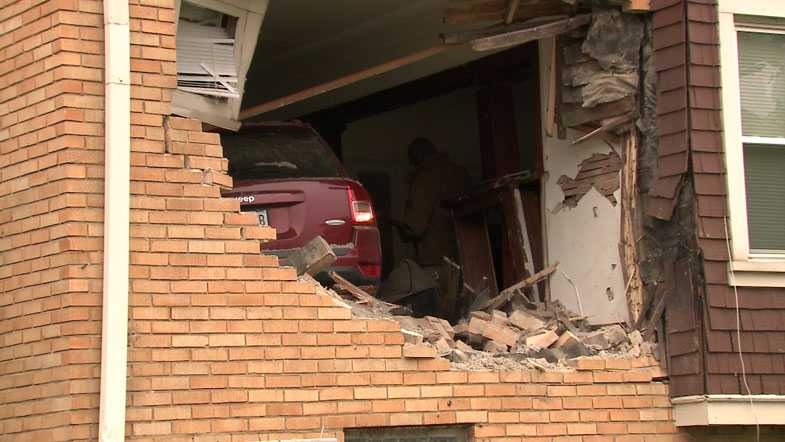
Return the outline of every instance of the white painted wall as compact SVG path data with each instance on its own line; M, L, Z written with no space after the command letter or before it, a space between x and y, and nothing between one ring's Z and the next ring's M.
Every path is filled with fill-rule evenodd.
M411 171L407 157L407 148L412 139L421 136L431 139L440 150L448 154L452 161L465 167L477 183L481 178L481 163L475 89L469 88L434 98L357 121L349 125L343 136L343 162L351 176L356 177L361 172L377 172L389 174L391 183L392 212L399 220L403 217L408 190L408 176ZM413 256L413 250L396 240L394 254L397 263L402 257Z
M543 181L543 208L546 243L546 257L547 265L559 260L559 269L550 279L551 298L563 302L567 307L576 312L580 310L577 298L580 295L583 312L594 325L628 321L628 312L619 250L620 228L620 204L614 207L611 202L594 189L587 193L574 208L562 206L564 195L557 181L563 174L573 178L577 175L579 164L594 153L608 154L611 148L601 140L590 140L574 147L569 141L580 136L569 130L566 141L547 137L543 129L543 143L545 175ZM545 116L549 82L552 40L544 40L540 44L542 115ZM616 191L616 199L620 202L620 191Z

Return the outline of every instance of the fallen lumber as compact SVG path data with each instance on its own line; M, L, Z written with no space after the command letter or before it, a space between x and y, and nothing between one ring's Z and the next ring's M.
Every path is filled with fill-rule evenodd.
M515 294L524 289L537 283L545 278L556 270L559 264L558 260L552 265L523 280L504 290L497 296L478 306L475 310L492 310L497 309L510 301Z
M369 302L384 302L377 299L370 295L366 292L339 275L334 271L330 271L329 274L330 278L334 281L336 285L350 294L360 301Z

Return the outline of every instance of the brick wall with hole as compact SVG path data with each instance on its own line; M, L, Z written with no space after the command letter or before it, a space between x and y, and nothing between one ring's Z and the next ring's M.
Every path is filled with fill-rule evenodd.
M398 324L389 321L353 319L349 310L296 279L292 269L279 267L275 257L260 255L260 242L272 238L274 231L259 226L255 215L239 213L238 201L220 198L220 188L231 185L217 135L203 132L199 121L169 116L169 100L175 84L174 0L132 0L131 259L127 433L128 440L205 441L243 441L342 435L342 428L470 423L476 440L517 441L676 441L690 438L672 427L667 384L652 378L662 374L654 359L587 359L567 372L451 372L448 361L433 357L405 357ZM0 284L0 441L95 440L97 436L100 345L103 158L102 29L101 2L87 0L5 1L0 11Z

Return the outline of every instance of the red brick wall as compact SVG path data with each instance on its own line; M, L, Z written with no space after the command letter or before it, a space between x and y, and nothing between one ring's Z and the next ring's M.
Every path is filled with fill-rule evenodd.
M101 2L80 0L24 1L3 0L0 4L0 441L85 439L94 435L95 407L98 400L98 365L100 354L103 138L103 115Z
M260 255L259 239L271 238L272 230L260 228L254 215L238 214L238 202L219 198L220 184L230 184L217 135L203 133L196 120L172 118L164 126L175 58L171 26L164 25L172 15L166 4L132 8L132 29L145 31L134 35L133 60L132 254L129 367L128 436L134 440L157 439L173 434L184 440L258 440L339 434L343 427L477 423L473 434L479 439L516 440L527 437L573 436L573 440L600 441L659 434L668 441L673 433L666 384L651 381L650 361L608 361L586 362L588 370L568 373L453 373L444 359L402 359L403 339L397 324L385 321L352 319L350 310L336 305L330 297L315 294L313 285L295 282L293 270L278 267L276 258Z

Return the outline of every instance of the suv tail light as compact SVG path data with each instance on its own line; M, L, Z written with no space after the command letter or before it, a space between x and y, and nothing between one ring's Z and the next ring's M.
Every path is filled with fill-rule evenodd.
M369 264L360 263L358 266L360 271L365 277L372 278L377 278L381 277L381 264Z
M372 204L367 196L363 199L359 199L357 195L352 187L347 187L347 194L351 210L352 220L354 224L372 224L375 220L375 215L373 211Z

